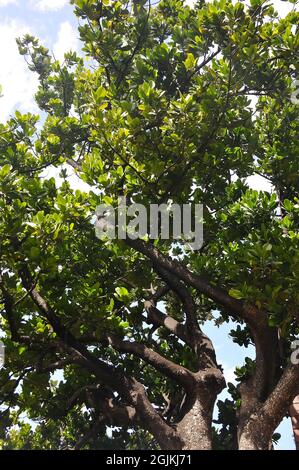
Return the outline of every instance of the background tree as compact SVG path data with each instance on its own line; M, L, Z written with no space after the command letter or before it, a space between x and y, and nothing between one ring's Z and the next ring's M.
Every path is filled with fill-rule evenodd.
M31 35L17 41L32 71L39 75L40 84L36 99L45 119L41 130L37 130L38 116L16 113L0 130L0 160L1 312L7 363L0 372L2 448L56 448L271 449L272 436L299 391L299 366L291 363L291 343L298 333L299 276L298 233L298 106L290 101L293 80L298 76L298 14L294 10L281 20L268 1L252 0L249 6L229 1L198 2L191 8L179 0L164 0L152 6L148 1L73 0L86 59L69 52L61 64ZM183 240L173 245L172 240L150 240L98 241L92 224L96 207L100 203L116 204L120 195L145 205L166 202L204 204L204 246L193 252ZM203 331L208 318L219 326L230 319L236 324L230 335L242 347L255 346L256 357L238 370L238 387L229 384L231 399L219 403L218 427L212 424L213 408L226 383L212 344ZM273 193L253 191L247 186L246 177L255 173L264 176L274 187ZM69 166L91 188L88 192L73 190L67 179ZM61 168L62 185L42 172L49 166Z

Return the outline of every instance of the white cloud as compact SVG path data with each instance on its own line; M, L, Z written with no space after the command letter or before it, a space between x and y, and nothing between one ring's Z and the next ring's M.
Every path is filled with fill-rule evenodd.
M0 63L5 65L0 70L0 83L2 87L2 96L0 99L0 121L5 121L13 111L17 108L24 112L36 112L37 108L34 99L34 95L37 89L38 81L36 75L28 70L24 57L20 56L18 50L15 38L30 32L30 27L16 20L3 20L0 25Z
M246 181L250 188L259 191L265 191L270 193L272 192L274 188L270 181L263 177L259 175L255 174L247 178Z
M40 11L48 11L52 10L53 11L57 11L61 9L66 6L69 2L69 0L31 0L32 8L36 9Z
M281 0L275 0L272 2L274 7L278 13L281 18L283 18L296 7L291 3L287 1Z
M4 7L12 4L16 4L19 2L16 0L0 0L0 7Z
M78 49L79 42L78 39L78 30L73 27L69 21L64 21L66 22L61 23L59 28L57 40L54 46L53 50L55 58L63 62L64 53L70 51L70 50L75 51Z
M254 174L246 178L246 182L251 189L259 191L265 191L271 193L275 189L271 182L264 177L257 174ZM236 182L239 178L236 174L232 174L231 177L232 182Z
M27 33L34 34L29 25L15 19L4 19L0 25L0 63L5 64L0 69L0 84L2 88L2 96L0 99L0 122L5 122L15 109L19 109L22 112L38 112L37 106L34 100L34 96L37 90L38 84L38 79L37 75L29 71L23 56L20 57L15 39ZM77 37L77 30L67 21L60 24L56 42L53 46L53 51L56 58L62 61L65 52L78 49L79 41Z
M67 179L70 185L73 190L78 190L89 193L91 190L98 195L100 191L94 186L89 185L89 184L82 181L82 180L74 171L68 164L64 164L59 167L50 166L42 172L41 176L46 179L55 178L56 186L60 188L65 179L60 177L60 173L62 169L66 170L67 175Z
M223 370L223 374L227 383L231 383L236 384L235 367L230 367L225 364L222 364Z

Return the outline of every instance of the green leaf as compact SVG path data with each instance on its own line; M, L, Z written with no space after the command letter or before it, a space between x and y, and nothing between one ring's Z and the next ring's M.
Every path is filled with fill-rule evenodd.
M96 102L99 103L107 96L107 92L105 88L101 86L97 89L97 90L94 95L95 97Z
M115 289L116 295L116 297L120 299L121 300L126 300L128 298L129 294L128 290L124 287L118 287Z
M292 211L294 207L294 206L291 202L290 200L286 199L284 199L283 204L284 207L287 212L292 212Z
M37 247L31 247L30 252L30 257L33 259L35 259L39 257L40 253L40 249Z
M11 172L12 168L13 167L9 164L5 164L5 165L1 167L0 172L0 177L4 178Z
M234 298L237 299L242 299L243 297L243 295L241 291L237 289L230 289L229 291L229 295Z
M184 63L186 70L189 70L195 67L196 63L196 60L193 54L188 52L186 60L185 59Z
M60 144L60 140L59 136L58 136L54 134L49 134L51 135L47 136L47 140L51 145L56 146Z

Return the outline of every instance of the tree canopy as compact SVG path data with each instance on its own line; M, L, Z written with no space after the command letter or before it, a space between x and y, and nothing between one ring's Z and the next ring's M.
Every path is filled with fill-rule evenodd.
M270 449L275 428L288 413L294 397L299 394L299 366L291 362L291 345L299 330L299 204L298 103L291 99L298 74L298 13L295 8L282 20L269 1L251 0L248 6L228 0L198 1L191 7L181 0L162 0L153 4L146 0L72 0L79 24L84 56L70 51L61 63L31 35L18 39L19 50L40 80L36 98L42 117L16 112L0 129L0 235L1 245L0 290L1 328L6 349L6 364L0 371L0 446L4 449L138 449ZM115 206L120 196L146 206L171 201L178 204L204 204L204 245L198 250L191 250L187 242L157 239L98 240L93 224L97 205L104 203ZM232 338L242 348L254 345L256 360L248 359L237 371L238 386L225 383L221 362L204 330L208 319L219 329L224 322L233 321ZM273 192L250 190L246 177L260 175L272 184ZM89 190L74 189L69 180L70 170L89 186ZM44 170L60 168L60 184ZM217 395L227 386L231 399L217 401ZM217 423L212 421L215 402L219 410Z

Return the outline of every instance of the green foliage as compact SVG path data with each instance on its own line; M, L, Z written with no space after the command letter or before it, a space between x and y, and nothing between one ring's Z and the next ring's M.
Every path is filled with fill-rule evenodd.
M147 1L134 1L131 10L128 3L120 0L72 0L76 14L81 20L79 29L85 59L70 51L61 64L34 38L28 35L17 41L21 55L25 56L32 72L38 74L40 85L35 99L46 116L40 131L38 116L16 112L0 130L0 215L1 267L3 281L14 302L14 320L20 332L31 340L21 346L11 333L11 326L2 298L0 302L7 361L0 373L1 403L0 447L4 449L70 448L90 429L97 417L97 405L85 391L97 382L95 377L76 364L62 366L63 371L38 373L38 364L53 364L59 359L55 348L56 334L25 292L20 281L20 272L26 263L34 275L34 282L72 335L85 341L94 356L137 378L146 386L151 401L161 412L165 406L165 396L177 397L178 390L172 381L138 358L119 353L107 344L96 340L108 333L148 345L170 359L192 370L196 367L194 353L164 328L154 331L145 322L143 302L152 286L161 283L148 260L119 241L98 241L92 224L96 206L104 201L115 205L120 194L146 205L171 200L178 203L199 202L204 204L204 246L200 252L192 252L181 242L174 248L184 263L230 293L233 298L253 304L269 313L269 325L279 328L288 348L298 329L294 321L299 305L299 218L298 107L290 102L293 79L298 75L298 36L294 32L299 15L293 11L281 20L269 2L252 0L249 6L228 0L198 1L192 9L180 0L163 0L149 10ZM85 443L84 448L156 448L157 444L144 429L115 429L109 434L104 423L99 426L97 438ZM219 422L223 428L214 430L215 447L233 449L237 407L241 404L237 389L231 386L232 399L219 403ZM194 292L200 323L212 318L219 305ZM273 193L249 189L246 178L254 174L265 176L273 186ZM238 324L230 336L241 346L247 347L252 339L246 328ZM176 320L184 320L176 299L168 293L164 306ZM87 192L73 188L68 181L69 164L80 179L89 185ZM239 383L254 372L255 362L248 359L236 372ZM171 241L158 240L155 245L166 254L173 248ZM54 167L61 170L61 185L52 176ZM71 406L68 400L81 389L85 390ZM256 110L251 105L251 95L257 96ZM221 322L228 318L229 312L221 310Z

